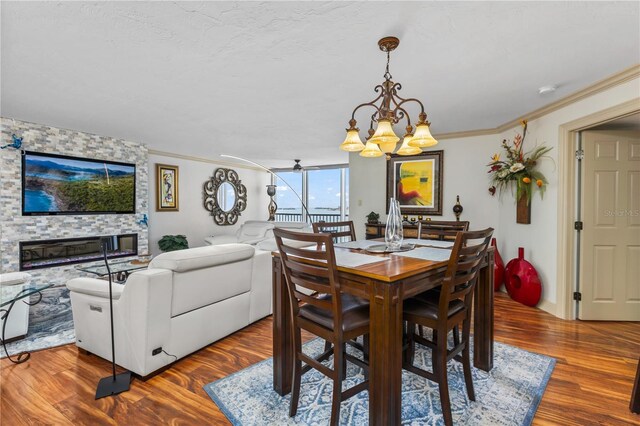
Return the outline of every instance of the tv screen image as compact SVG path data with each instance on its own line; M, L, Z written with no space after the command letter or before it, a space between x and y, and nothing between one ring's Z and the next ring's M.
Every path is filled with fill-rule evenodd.
M136 168L134 164L80 158L51 154L28 152L23 155L22 174L22 209L24 215L58 214L109 213L135 213L135 184Z

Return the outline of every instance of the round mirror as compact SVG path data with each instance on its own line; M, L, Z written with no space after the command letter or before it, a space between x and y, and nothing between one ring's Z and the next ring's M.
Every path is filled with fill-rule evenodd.
M217 192L217 196L218 204L223 212L230 212L234 207L236 200L236 192L234 186L227 182L223 182L218 188Z
M204 184L203 204L205 209L209 211L213 217L214 221L217 225L234 225L237 221L242 211L246 210L247 196L247 189L241 182L237 173L233 169L219 168L214 171L213 176L208 180Z

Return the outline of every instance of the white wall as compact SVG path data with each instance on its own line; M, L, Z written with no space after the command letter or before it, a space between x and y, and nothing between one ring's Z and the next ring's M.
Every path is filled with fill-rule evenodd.
M544 160L540 164L540 169L548 179L549 185L542 201L537 193L532 200L531 225L515 224L515 206L513 197L504 197L500 206L498 215L504 235L501 253L505 262L517 255L517 247L525 247L525 258L536 267L543 283L543 302L540 307L552 313L556 314L557 289L557 262L558 224L557 210L558 202L558 173L563 164L558 164L559 145L559 129L561 125L601 111L634 99L640 96L640 79L636 78L620 85L581 100L530 122L529 121L525 147L526 152L539 143L554 147L549 154L550 159ZM513 129L501 134L499 139L511 139L519 129Z
M190 247L204 246L203 238L210 235L234 234L240 224L248 220L266 220L268 216L267 208L268 200L266 193L266 185L270 183L269 173L252 169L215 164L210 162L200 161L149 154L149 246L154 255L161 253L158 247L158 240L167 234L174 235L179 234L186 235ZM225 168L232 168L237 171L242 182L247 187L247 209L243 211L236 224L232 226L220 226L216 225L211 215L203 206L203 185L212 175L215 169L220 167ZM179 212L156 212L155 188L156 182L155 167L156 163L175 165L179 166Z
M455 196L459 194L464 210L461 219L469 220L473 230L490 226L494 227L499 250L505 262L517 256L517 247L525 247L525 258L531 262L539 272L543 286L542 300L539 307L555 315L558 286L556 280L557 269L558 219L557 215L558 195L558 160L559 126L569 122L632 100L640 96L640 77L629 81L578 101L530 122L524 150L529 150L538 143L553 147L548 160L541 161L540 168L550 182L542 201L536 192L532 202L531 225L516 224L516 208L514 196L507 192L501 197L488 195L489 182L486 165L494 152L501 152L501 142L504 138L511 140L522 128L515 128L500 134L442 140L435 148L444 150L444 181L443 216L432 218L445 220L455 218L451 210L455 202ZM350 218L355 221L359 239L364 237L365 215L373 210L381 214L381 221L385 218L386 188L386 162L384 158L365 159L352 152L350 156Z
M494 135L443 140L433 150L443 150L443 216L430 216L434 220L456 220L452 209L456 201L456 196L460 195L460 202L464 209L460 219L469 221L473 229L482 229L490 226L496 229L495 234L499 237L498 209L497 200L488 193L489 183L486 166L499 143ZM358 238L364 238L366 215L372 211L380 214L382 223L386 217L386 176L387 162L384 157L370 159L361 157L356 153L351 153L349 161L350 173L350 219L355 222Z

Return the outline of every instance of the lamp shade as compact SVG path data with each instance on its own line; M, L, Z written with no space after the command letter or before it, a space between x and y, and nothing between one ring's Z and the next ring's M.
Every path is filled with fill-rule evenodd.
M359 134L358 129L347 129L347 135L345 139L340 146L341 150L349 152L355 152L362 151L366 147L361 140Z
M403 142L401 148L397 152L398 155L402 155L406 156L419 154L423 151L420 147L412 146L408 143L413 139L413 135L409 133L404 136Z
M383 153L377 145L369 140L366 144L365 149L361 151L359 155L363 157L373 158L374 157L379 157L385 154L383 154Z
M393 152L398 144L395 142L383 142L378 145L381 151L388 154Z
M401 139L394 133L390 119L380 119L377 126L376 130L373 136L370 140L371 143L378 144L391 143L395 144Z
M417 125L416 130L412 139L408 142L409 146L417 147L422 148L433 146L437 144L438 142L431 134L428 123L421 123Z

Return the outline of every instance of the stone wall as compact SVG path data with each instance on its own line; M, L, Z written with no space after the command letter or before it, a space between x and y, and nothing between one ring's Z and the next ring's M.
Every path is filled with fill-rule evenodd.
M136 164L136 214L104 214L44 216L21 216L21 152L11 148L0 150L0 273L19 271L19 242L39 240L130 233L138 233L138 248L140 253L148 252L148 231L146 226L138 223L148 211L148 153L145 145L119 139L4 118L0 118L2 127L0 145L11 143L13 134L23 139L23 150L95 159L102 159ZM68 297L64 284L68 279L82 275L71 265L29 271L37 281L53 283L55 288L47 291L47 299L55 305L59 299L59 306L50 306L46 303L31 308L32 321L36 316L40 320L49 320L58 307L64 307L68 312L68 303L63 303Z

